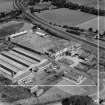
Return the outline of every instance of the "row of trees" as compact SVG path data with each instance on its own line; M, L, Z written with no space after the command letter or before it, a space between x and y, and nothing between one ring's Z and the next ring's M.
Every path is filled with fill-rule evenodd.
M9 12L1 12L0 14L0 18L4 18L3 17L16 14L17 15L22 13L22 11L20 10L13 10Z
M73 30L67 29L66 28L66 32L71 33L77 35L81 36L80 35L82 34L80 33L82 32Z
M40 0L29 0L29 3L27 4L31 5L35 5L35 4L40 2Z
M95 30L94 32L93 28L90 27L88 30L79 28L80 27L71 27L67 25L65 25L62 27L66 29L66 32L72 33L77 35L86 34L86 32L88 36L88 34L92 34L90 35L93 36L97 34L98 34L98 30Z
M1 12L0 15L0 21L4 21L2 20L6 21L4 20L10 18L17 16L21 14L23 12L20 10L13 10L9 12Z
M63 99L62 101L62 105L96 105L96 104L91 97L87 96L84 96L80 95L82 96L76 95L75 96L71 96L70 98Z
M105 10L97 9L93 7L89 7L82 5L78 5L80 4L70 2L66 2L66 0L43 0L47 2L47 1L51 1L53 5L58 7L59 8L67 8L75 10L80 10L80 11L92 14L96 15L105 16ZM35 5L35 4L40 2L40 0L30 0L29 5ZM38 10L37 9L37 11L38 11Z
M78 10L80 6L76 3L68 2L65 1L67 0L52 0L52 4L58 7L59 8L67 8L71 9Z
M47 6L46 8L38 9L34 9L34 7L30 7L30 9L31 13L38 12L40 13L40 11L48 10Z
M67 8L77 10L79 9L80 11L92 14L96 15L105 16L105 10L97 9L93 7L83 6L85 5L80 5L76 3L70 2L65 1L67 0L42 0L47 2L50 1L51 1L53 5L58 7L59 8ZM35 4L40 2L40 0L30 0L28 4L31 5L35 5Z
M77 10L79 9L80 11L92 14L96 15L105 16L105 10L97 9L93 7L89 7L82 5L80 5L76 3L68 2L65 0L43 0L46 1L51 1L53 5L57 6L59 8L67 8Z
M96 15L105 16L105 10L98 9L92 8L94 7L89 7L85 6L81 5L83 6L80 6L80 11L92 14Z

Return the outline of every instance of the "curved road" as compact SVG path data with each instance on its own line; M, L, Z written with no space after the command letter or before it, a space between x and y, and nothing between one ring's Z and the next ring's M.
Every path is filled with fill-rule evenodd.
M31 20L32 23L35 24L36 24L36 22L42 26L43 27L47 29L52 30L50 31L56 33L55 36L60 37L67 40L72 40L77 39L75 40L83 42L91 46L95 47L99 48L98 47L103 50L105 50L105 47L100 45L100 46L97 45L98 41L95 43L84 39L80 37L75 35L75 34L68 33L64 31L57 29L49 24L48 22L41 18L37 16L30 13L30 11L24 9L23 5L21 3L22 0L14 0L15 7L22 10L24 15L24 16Z

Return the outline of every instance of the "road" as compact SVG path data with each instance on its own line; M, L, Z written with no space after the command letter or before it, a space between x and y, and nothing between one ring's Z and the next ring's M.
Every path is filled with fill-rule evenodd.
M48 29L52 32L56 34L53 36L55 36L68 40L76 40L74 41L78 40L77 41L83 42L91 46L95 47L99 47L100 49L105 50L105 47L101 45L98 46L98 41L94 42L90 41L86 39L84 39L81 37L74 34L68 33L64 31L57 29L53 26L51 26L48 22L41 18L36 15L31 14L30 11L29 12L26 8L24 11L24 8L22 4L21 5L21 1L17 0L14 0L15 3L14 4L16 8L21 9L22 9L24 16L31 20L32 23L34 24L38 23L39 24L46 29Z

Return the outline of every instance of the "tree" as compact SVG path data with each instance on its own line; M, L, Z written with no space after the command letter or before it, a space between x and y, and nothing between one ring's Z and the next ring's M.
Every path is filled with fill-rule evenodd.
M101 98L103 99L100 98L99 103L101 105L105 105L103 104L105 101L105 99Z
M62 100L62 105L94 105L94 102L91 97L87 96L83 96L75 95L73 96L69 97L71 98L66 98Z
M64 7L65 3L66 5L66 0L52 0L52 4L58 7L62 7L60 8Z
M93 32L93 28L90 27L88 30L88 31Z
M69 98L66 98L62 100L62 105L70 105Z
M40 103L39 97L38 97L36 92L33 93L37 100L37 104L41 104Z
M5 17L5 12L1 12L0 15L0 17Z
M94 33L98 34L98 30L96 28L96 31Z
M105 30L103 33L103 36L105 36Z
M39 0L30 0L29 3L29 5L35 5L35 3L39 3L41 1Z
M34 13L35 12L33 7L30 7L31 14L32 13Z

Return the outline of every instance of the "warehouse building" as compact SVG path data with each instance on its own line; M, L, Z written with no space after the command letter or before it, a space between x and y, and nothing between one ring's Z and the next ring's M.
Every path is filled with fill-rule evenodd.
M8 51L2 51L0 54L0 70L3 76L6 76L4 77L8 78L14 82L19 82L19 84L21 80L27 76L27 78L30 74L31 76L33 71L37 71L37 69L39 70L43 70L43 68L47 68L46 67L49 63L49 61L40 55L27 49L23 48L19 46L15 46L15 47Z

